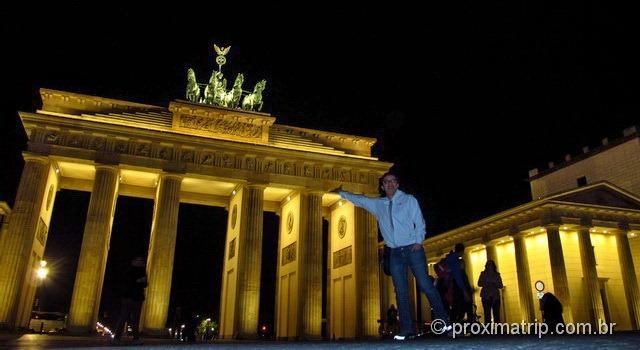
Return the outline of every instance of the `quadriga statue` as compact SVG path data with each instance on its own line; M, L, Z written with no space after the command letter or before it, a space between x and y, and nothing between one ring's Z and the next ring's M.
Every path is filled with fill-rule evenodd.
M189 68L187 74L187 81L188 81L186 89L186 98L188 101L196 103L199 102L200 94L200 89L197 83L195 73L193 69Z
M243 73L239 73L236 78L233 86L231 90L225 94L223 104L225 107L232 108L237 108L239 104L242 93L242 86L244 79Z
M256 111L260 111L262 107L263 103L262 98L262 92L264 91L266 84L266 80L263 79L255 85L253 92L245 96L242 102L242 109L247 110Z
M213 71L208 83L205 89L204 96L204 102L208 104L217 105L222 105L224 97L226 93L226 79L223 78L222 72Z

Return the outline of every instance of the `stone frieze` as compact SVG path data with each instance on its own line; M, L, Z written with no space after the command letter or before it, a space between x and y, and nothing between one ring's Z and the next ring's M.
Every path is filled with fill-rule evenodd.
M213 134L224 135L230 135L259 140L262 138L263 130L262 126L242 122L238 121L221 119L202 116L180 115L178 127L181 129L195 130L209 132Z
M95 135L59 130L33 129L33 135L37 136L32 141L36 143L114 153L161 160L197 164L201 166L236 169L260 173L277 174L325 180L330 180L364 184L377 185L377 179L379 175L365 170L317 164L305 161L239 154L209 148L187 147L145 139L126 139L120 135L118 138L101 135Z

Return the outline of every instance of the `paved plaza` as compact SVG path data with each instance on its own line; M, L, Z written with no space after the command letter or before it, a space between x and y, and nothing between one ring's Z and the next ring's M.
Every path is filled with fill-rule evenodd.
M0 335L0 349L52 349L71 348L76 349L89 348L93 349L100 348L125 348L129 349L141 348L178 349L184 348L195 349L205 348L218 349L361 349L371 350L380 349L494 349L561 349L565 350L578 349L582 350L591 349L638 349L640 342L640 332L622 332L611 335L585 336L550 336L539 339L534 336L478 336L450 339L439 337L428 337L402 342L389 340L347 341L331 342L327 341L311 342L251 341L215 341L211 343L203 343L187 344L165 339L144 339L144 345L134 345L125 340L119 345L112 344L104 337L51 336L47 335L27 334L20 336L8 334Z

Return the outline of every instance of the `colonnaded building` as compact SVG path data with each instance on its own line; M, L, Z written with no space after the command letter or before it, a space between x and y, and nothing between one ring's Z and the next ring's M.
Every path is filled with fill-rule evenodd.
M392 166L371 156L371 148L376 139L275 124L276 118L264 113L212 104L177 100L170 102L168 108L41 88L42 108L34 112L19 112L28 140L28 148L23 154L25 163L13 210L4 204L0 208L5 223L0 240L0 323L6 327L24 327L28 325L33 304L36 282L35 271L45 250L51 216L59 189L90 191L91 195L67 322L71 332L95 331L117 196L130 196L154 199L154 206L147 265L149 279L140 327L148 334L166 334L166 329L180 202L227 208L228 214L220 309L220 335L225 338L249 338L257 336L264 211L277 212L280 218L275 309L277 337L315 339L321 338L323 269L328 269L328 333L337 338L377 337L380 313L379 275L377 257L378 233L375 217L328 192L343 183L350 190L374 195L378 193L378 178ZM329 220L328 266L323 266L322 218Z
M328 334L334 338L377 337L379 316L396 300L391 282L378 268L378 234L374 217L327 191L342 184L348 190L376 196L379 177L392 166L371 156L374 139L276 124L273 116L253 110L209 102L224 101L208 87L203 101L195 84L188 101L172 100L167 108L41 88L42 109L19 113L29 141L24 155L25 165L13 209L0 202L3 226L0 232L0 324L5 327L27 327L36 287L35 271L44 254L56 194L61 188L91 192L69 313L69 328L76 332L93 332L97 320L117 196L132 196L155 200L147 263L149 283L140 326L148 334L165 334L176 240L179 203L189 203L227 208L228 216L220 307L220 335L225 338L250 338L257 335L264 211L277 212L280 219L275 308L276 334L280 339L317 339L321 337L322 293L327 295ZM541 320L533 283L540 281L563 302L566 322L617 322L616 330L639 329L640 307L637 276L640 251L640 139L635 129L628 129L621 140L604 141L601 147L543 171L534 170L530 173L533 201L424 241L430 267L458 242L466 243L465 264L474 286L487 258L495 260L503 278L503 320L513 322ZM414 297L417 319L430 319L428 301ZM327 266L323 266L322 219L329 220ZM327 291L323 291L322 268L327 270ZM476 292L476 305L482 305Z
M566 156L562 164L549 163L548 170L530 170L529 177L533 201L425 240L430 273L434 276L433 265L448 253L456 243L463 242L466 247L463 259L470 281L475 290L475 300L479 314L483 316L477 281L487 259L494 260L503 279L502 302L502 322L538 321L542 320L535 284L538 280L544 283L544 292L553 292L564 305L564 322L583 322L597 324L598 320L616 323L615 330L640 329L640 299L638 282L640 270L640 151L640 139L636 126L624 130L622 138L611 141L605 138L597 149L583 148L583 154L576 157ZM396 302L390 278L381 277L382 304L386 307ZM418 301L414 292L417 319L428 320L430 316L428 301L423 296Z

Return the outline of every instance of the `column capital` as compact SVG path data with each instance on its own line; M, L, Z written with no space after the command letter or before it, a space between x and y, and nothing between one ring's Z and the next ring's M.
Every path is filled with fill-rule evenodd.
M500 238L494 239L493 239L487 234L485 234L482 238L481 244L484 245L485 248L489 246L496 246L499 242Z
M548 223L542 226L546 230L559 230L559 229L561 225L560 223L555 223L555 222L553 223Z
M305 194L308 195L315 195L322 196L326 193L327 193L326 191L319 189L305 188L300 191L300 192Z
M551 208L544 208L540 214L541 226L545 227L549 224L555 224L560 225L561 219L557 212L556 212Z
M39 162L44 164L48 164L50 161L49 157L41 155L35 153L27 152L26 151L22 153L23 158L25 162L30 161L35 162Z
M619 222L618 225L618 230L616 230L616 233L622 233L626 234L630 229L629 224L628 222Z
M97 163L95 164L95 168L96 170L100 169L105 170L118 174L120 170L119 166L118 165L114 165L101 163Z
M182 181L184 178L184 174L169 172L164 172L159 174L159 179L174 179L180 181Z
M485 248L490 247L496 247L499 242L499 238L498 240L484 241L483 240L482 244Z
M526 233L527 232L522 231L516 226L511 226L509 229L509 236L510 236L514 239L518 238L522 238Z
M266 189L267 186L268 188L268 184L264 183L254 182L248 182L244 184L244 187L252 189L262 189L262 190Z
M580 220L580 229L585 228L589 228L593 227L592 218L590 217L581 217Z
M578 227L577 225L578 231L578 232L587 231L592 231L590 230L594 227L591 225L579 225Z

